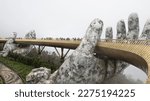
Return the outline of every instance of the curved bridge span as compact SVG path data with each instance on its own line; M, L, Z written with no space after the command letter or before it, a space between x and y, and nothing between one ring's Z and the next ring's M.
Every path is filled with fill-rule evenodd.
M148 40L101 40L97 45L95 49L95 51L97 54L98 55L105 55L112 58L128 62L129 63L134 65L144 71L148 76L147 83L150 83L150 41ZM49 40L33 39L35 40L29 39L16 39L15 43L26 44L38 45L45 46L58 47L63 48L76 49L77 47L80 43L80 41L70 40ZM6 42L6 39L0 39L0 43L2 43Z

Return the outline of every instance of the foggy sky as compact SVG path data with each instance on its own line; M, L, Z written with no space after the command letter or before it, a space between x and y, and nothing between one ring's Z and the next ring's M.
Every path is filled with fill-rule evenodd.
M116 25L118 20L123 19L126 21L126 26L127 24L128 15L133 12L137 12L139 16L141 29L142 29L145 22L150 16L149 9L150 11L149 0L0 0L0 36L7 36L12 32L16 32L23 38L24 34L31 30L35 30L37 32L37 36L40 37L47 37L45 36L54 37L82 37L84 34L90 22L95 18L99 18L103 20L104 22L104 28L102 37L103 36L105 31L104 31L106 27L111 26L113 27L114 34L115 36L116 30Z

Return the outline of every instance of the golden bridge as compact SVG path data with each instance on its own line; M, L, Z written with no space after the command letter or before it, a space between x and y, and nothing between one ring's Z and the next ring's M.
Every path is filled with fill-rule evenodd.
M150 40L114 40L116 39L110 40L106 40L104 39L97 43L97 45L95 49L95 53L98 55L104 55L114 59L121 60L129 63L137 67L142 70L147 74L148 78L146 83L150 83ZM15 43L22 44L26 44L42 46L48 46L55 47L56 51L58 52L56 48L57 47L61 48L62 53L61 57L63 57L63 50L64 48L71 49L76 49L77 47L80 43L80 41L76 40L51 40L33 39L17 39L16 38ZM6 39L0 39L0 43L5 43L6 41Z

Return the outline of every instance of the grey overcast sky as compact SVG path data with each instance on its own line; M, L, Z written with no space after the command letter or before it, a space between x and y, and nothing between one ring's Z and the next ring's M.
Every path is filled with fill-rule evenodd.
M149 0L0 0L0 36L6 37L12 32L17 32L19 37L23 37L25 33L26 33L31 30L35 30L37 34L38 37L48 37L46 36L53 37L82 37L84 34L90 22L95 18L99 18L103 20L104 24L103 36L104 36L105 28L109 26L112 26L114 31L114 36L115 38L116 29L116 25L118 20L123 19L126 21L126 25L127 25L127 21L129 14L133 12L137 12L139 16L141 29L142 29L145 22L149 17L150 19L150 8L149 4L150 4Z
M0 37L7 37L9 36L11 32L16 32L18 33L18 37L24 37L25 34L31 30L35 30L37 34L37 37L82 37L85 33L85 32L91 21L95 18L100 18L104 23L104 28L103 32L102 37L104 37L105 28L109 26L113 26L114 38L115 36L116 30L116 26L117 22L121 19L124 19L126 23L126 28L127 26L127 20L130 13L134 12L138 13L140 22L140 32L141 32L146 21L146 20L150 18L150 1L148 0L0 0ZM132 75L133 74L135 78L136 77L142 78L146 78L145 74L143 74L140 72L133 73L133 68L127 68L128 73Z

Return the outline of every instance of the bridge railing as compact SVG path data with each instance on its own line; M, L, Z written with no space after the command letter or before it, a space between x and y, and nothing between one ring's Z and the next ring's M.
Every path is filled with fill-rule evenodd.
M129 40L115 39L101 39L100 42L104 42L113 43L111 42L116 43L128 44L132 44L143 45L150 45L150 40Z
M113 43L111 42L116 43L129 44L133 44L142 45L146 45L150 46L150 40L130 40L124 39L126 40L118 39L102 39L98 42L104 42ZM22 38L18 38L16 39L23 40L38 40L36 41L41 40L51 40L56 41L54 40L58 41L81 41L81 39L79 40L72 40L74 39L67 40L63 40L59 39L59 40L57 38L53 39L28 39ZM0 39L0 42L3 42L7 40L8 39Z

